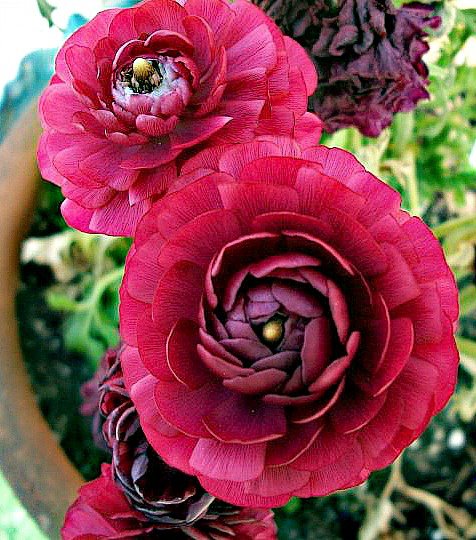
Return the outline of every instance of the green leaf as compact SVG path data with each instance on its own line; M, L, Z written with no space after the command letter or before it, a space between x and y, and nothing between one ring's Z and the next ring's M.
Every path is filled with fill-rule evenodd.
M48 0L37 0L37 4L41 15L48 21L49 27L53 27L54 23L52 19L52 13L57 8L53 6L46 1Z
M458 336L456 339L457 346L460 353L461 360L461 364L466 371L476 378L476 342L472 340Z
M444 223L433 228L433 233L439 238L445 237L449 234L460 230L465 232L469 231L476 230L476 216L471 216L467 217L462 217L449 220Z
M460 290L459 302L460 306L460 315L463 316L468 314L476 310L476 285L471 283Z

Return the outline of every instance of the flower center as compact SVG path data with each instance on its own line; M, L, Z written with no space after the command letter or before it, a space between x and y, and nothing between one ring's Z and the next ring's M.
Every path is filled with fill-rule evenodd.
M284 321L280 318L276 318L274 317L264 324L261 330L262 340L266 343L273 345L275 345L281 341L284 333Z
M120 73L119 82L123 88L129 88L133 93L142 94L150 93L159 88L162 82L163 78L161 74L160 63L156 60L150 60L140 57L135 59L131 66L125 69Z

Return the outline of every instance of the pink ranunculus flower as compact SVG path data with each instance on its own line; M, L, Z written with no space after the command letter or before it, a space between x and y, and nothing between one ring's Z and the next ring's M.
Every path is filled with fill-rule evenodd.
M132 235L139 218L170 189L177 175L177 163L206 147L250 141L259 133L285 134L317 143L322 125L315 115L307 112L308 96L314 92L317 82L315 68L302 47L284 35L268 16L245 0L229 3L224 0L148 0L133 8L105 10L70 37L58 53L55 75L40 100L40 112L44 133L41 139L38 154L40 169L45 178L61 187L66 199L62 206L63 216L70 225L85 232L99 232L114 235Z
M424 223L401 209L401 195L366 171L352 155L342 150L317 146L303 150L292 140L269 138L222 151L206 150L185 165L182 173L196 180L160 201L141 221L127 261L121 292L121 334L127 346L122 358L125 380L149 442L167 463L197 477L208 492L233 504L268 507L283 505L293 496L320 496L361 483L371 471L387 466L424 430L432 416L444 407L454 388L459 360L453 335L458 313L456 284L437 241Z
M277 531L272 512L268 510L248 508L233 508L225 505L220 509L210 510L206 516L190 525L174 528L152 520L130 506L124 494L113 481L110 465L103 464L100 477L82 486L79 491L79 496L66 513L65 520L61 533L62 540L136 539L187 540L193 539L200 540L232 539L249 540L277 540Z

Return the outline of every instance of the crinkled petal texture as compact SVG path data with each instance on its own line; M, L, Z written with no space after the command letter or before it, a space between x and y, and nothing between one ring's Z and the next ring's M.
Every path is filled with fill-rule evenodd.
M196 479L166 465L149 445L141 429L137 413L125 388L121 365L122 347L107 352L102 361L100 371L104 373L99 388L100 396L96 404L104 418L102 429L103 438L112 455L111 471L117 486L122 490L132 507L155 524L159 524L163 529L172 528L189 527L206 515L215 515L210 506L214 501L214 497L205 492Z
M396 8L390 0L251 0L257 5L261 6L277 23L286 34L293 37L311 53L318 70L320 84L318 90L311 100L313 108L323 120L326 131L332 132L350 126L355 126L365 135L375 137L390 124L395 113L413 110L418 101L428 98L428 69L421 57L429 50L425 28L438 28L441 22L440 17L434 15L434 5L417 2L411 2Z
M105 464L102 467L102 476L82 486L77 499L68 510L60 536L64 540L134 539L191 540L225 540L235 538L246 540L276 540L277 531L272 512L267 510L248 508L232 508L225 505L221 510L211 513L191 526L171 529L163 524L152 522L142 514L132 508L122 492L113 481L110 466Z
M299 45L283 35L268 16L245 0L229 3L225 0L189 0L185 3L172 0L148 0L133 8L105 10L72 35L58 53L55 74L49 86L42 95L39 108L44 132L39 145L38 158L42 176L60 186L66 199L61 211L69 225L86 232L98 232L114 235L132 235L139 219L176 181L178 163L205 147L250 141L258 134L273 133L291 136L317 144L322 125L315 115L307 112L307 99L315 90L317 78L313 64Z
M400 195L368 172L349 152L320 146L301 150L293 140L268 137L248 144L203 151L182 168L195 181L163 199L142 220L128 258L121 293L121 335L127 346L123 361L124 376L148 440L167 463L197 477L208 492L233 504L271 507L285 504L291 496L318 496L361 483L371 471L386 466L423 431L432 416L446 404L454 388L458 362L453 333L458 312L456 285L436 239L420 219L411 217L400 208Z

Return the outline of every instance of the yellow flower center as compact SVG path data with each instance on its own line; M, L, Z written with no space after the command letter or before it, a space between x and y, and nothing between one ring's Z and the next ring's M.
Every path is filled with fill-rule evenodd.
M136 58L133 63L132 67L134 76L138 80L145 80L154 74L155 70L152 64L147 60L143 58Z
M270 343L277 343L282 339L284 331L283 325L282 321L278 320L271 320L264 324L262 331L262 336L264 340Z

